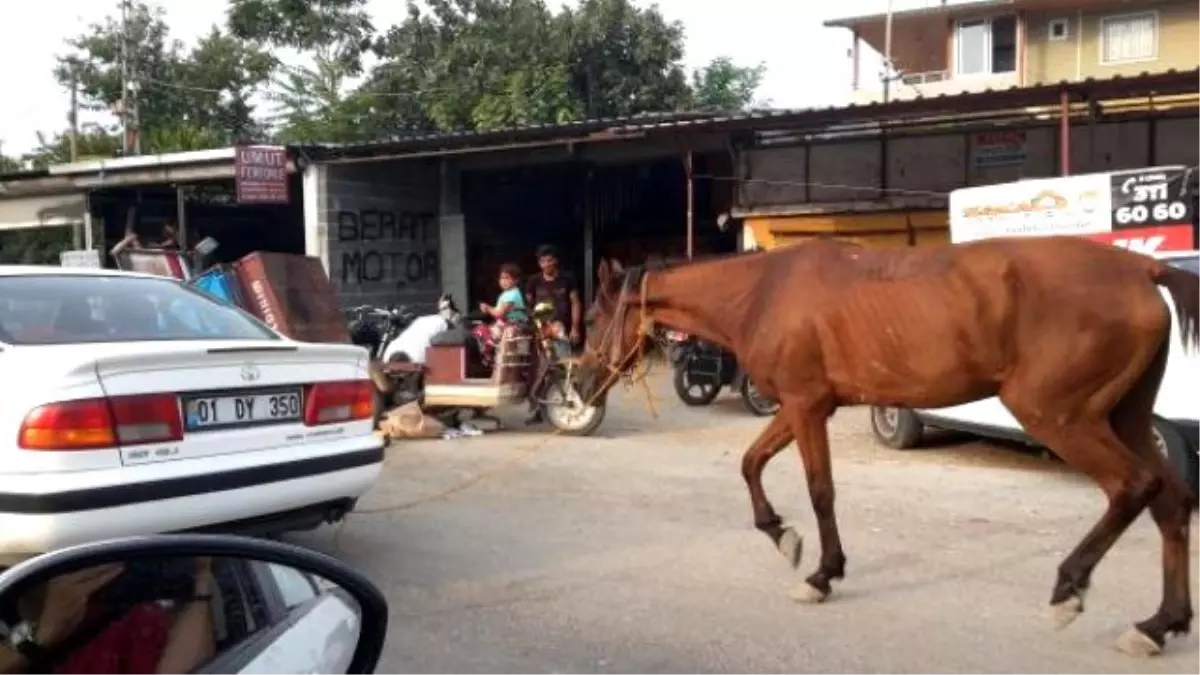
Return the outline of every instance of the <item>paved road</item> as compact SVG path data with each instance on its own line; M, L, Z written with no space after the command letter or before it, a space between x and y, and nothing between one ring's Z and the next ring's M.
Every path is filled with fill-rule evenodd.
M659 420L650 419L642 397L619 396L598 438L565 440L523 430L453 441L421 441L392 445L383 478L362 509L339 530L329 527L291 539L338 556L365 571L387 593L392 609L389 639L379 672L1087 672L1198 672L1196 635L1175 639L1161 658L1141 661L1116 653L1110 644L1132 621L1148 617L1159 604L1159 537L1149 518L1140 519L1097 570L1087 612L1062 634L1052 631L1043 613L1057 563L1103 511L1100 491L1050 460L974 443L952 443L908 453L886 450L871 443L864 410L842 410L831 423L841 528L849 561L848 576L825 606L796 605L786 593L798 576L754 529L739 469L741 452L764 424L728 396L707 409L686 409L657 380ZM782 514L798 523L807 543L802 572L807 575L818 559L815 529L795 451L784 451L768 469L766 488ZM486 472L496 472L459 493L403 510L386 509L437 493ZM1192 522L1193 561L1198 530Z

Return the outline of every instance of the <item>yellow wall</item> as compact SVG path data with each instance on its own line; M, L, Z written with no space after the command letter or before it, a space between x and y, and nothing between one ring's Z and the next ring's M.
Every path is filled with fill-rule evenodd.
M1195 0L1147 2L1145 3L1106 2L1100 7L1081 12L1074 10L1025 13L1027 43L1025 77L1025 85L1032 85L1092 77L1106 78L1118 75L1125 76L1176 69L1183 70L1196 68L1200 63L1197 50L1200 39L1200 7ZM1138 12L1155 8L1159 13L1158 58L1154 60L1111 65L1102 65L1099 34L1101 18L1110 15ZM1049 23L1055 19L1067 19L1069 38L1059 41L1049 41Z
M917 246L950 242L946 211L912 211L901 212L745 218L745 227L750 229L759 247L766 249L800 242L819 236L830 236L867 245L892 247L909 245L910 227Z

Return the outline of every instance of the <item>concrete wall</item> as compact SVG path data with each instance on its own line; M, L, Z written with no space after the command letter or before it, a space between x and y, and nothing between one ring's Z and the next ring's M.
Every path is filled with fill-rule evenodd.
M740 209L873 201L882 198L940 196L960 187L1059 175L1060 153L1057 125L1021 129L899 137L889 138L886 150L879 139L861 140L746 151L739 159L739 171L748 181L741 184L737 201ZM1148 121L1077 124L1071 127L1070 147L1071 173L1095 172L1160 164L1200 164L1200 121L1192 117Z
M318 165L307 168L305 183L306 246L308 254L321 258L344 306L397 304L433 306L442 288L442 267L440 204L440 164L434 161L414 161Z
M1172 69L1195 69L1200 62L1196 46L1200 38L1200 8L1195 0L1179 0L1131 3L1115 0L1110 0L1086 11L1061 11L1031 12L1025 15L1028 33L1025 79L1027 84L1047 83L1092 77L1105 78L1117 75L1129 76L1147 72L1160 72ZM1157 10L1159 27L1157 59L1108 65L1101 63L1100 22L1106 16L1146 11ZM1055 41L1049 40L1049 28L1051 20L1062 20L1068 24L1068 39Z

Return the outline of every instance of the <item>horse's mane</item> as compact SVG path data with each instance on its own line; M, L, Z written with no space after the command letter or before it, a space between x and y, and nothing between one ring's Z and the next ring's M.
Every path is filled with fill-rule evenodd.
M626 268L623 272L620 288L627 291L637 289L646 273L651 272L700 267L726 262L730 260L740 260L749 257L765 255L768 251L764 249L756 249L751 251L711 254L694 257L690 260L683 259L669 260L664 257Z

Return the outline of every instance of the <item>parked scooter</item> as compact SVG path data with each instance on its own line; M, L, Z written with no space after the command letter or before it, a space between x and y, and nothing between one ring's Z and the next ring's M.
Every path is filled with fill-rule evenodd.
M770 416L779 410L779 404L761 394L745 372L738 364L734 355L714 344L679 331L667 330L668 357L674 370L673 382L677 394L684 403L690 406L709 405L719 394L723 387L727 387L739 393L747 409L757 416Z
M391 306L383 308L364 305L348 310L352 317L347 326L352 342L367 349L373 360L384 360L385 349L414 322L416 316L405 306Z

